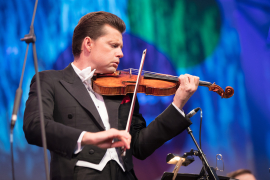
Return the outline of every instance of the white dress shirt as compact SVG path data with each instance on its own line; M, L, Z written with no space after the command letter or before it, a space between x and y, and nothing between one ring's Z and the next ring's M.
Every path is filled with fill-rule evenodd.
M93 77L95 70L91 71L91 67L88 67L82 70L78 69L72 62L71 64L72 66L77 75L79 76L89 93L89 94L93 101L97 109L102 120L106 130L110 129L109 119L107 111L102 95L99 94L94 92L91 85L91 78ZM79 160L76 164L76 166L79 166L91 168L101 171L102 171L105 166L106 166L107 162L111 160L115 160L119 165L122 169L124 172L125 170L123 164L124 164L121 158L119 159L118 155L115 148L108 148L104 156L99 164L95 164L88 162ZM77 143L77 147L74 153L76 154L80 152L83 148L81 145L82 138L83 136L86 132L84 132L86 131L82 132L78 139Z

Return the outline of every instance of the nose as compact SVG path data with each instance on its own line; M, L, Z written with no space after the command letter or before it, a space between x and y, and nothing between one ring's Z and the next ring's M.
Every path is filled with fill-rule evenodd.
M119 58L122 58L124 55L122 51L122 49L119 49L117 52L116 56Z

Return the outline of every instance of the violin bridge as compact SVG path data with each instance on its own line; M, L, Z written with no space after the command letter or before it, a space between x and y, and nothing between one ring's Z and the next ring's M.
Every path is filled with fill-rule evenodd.
M130 80L132 76L132 69L130 67Z

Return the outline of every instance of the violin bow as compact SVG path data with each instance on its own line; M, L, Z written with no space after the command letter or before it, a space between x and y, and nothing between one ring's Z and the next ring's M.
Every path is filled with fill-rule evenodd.
M132 102L130 108L128 119L125 131L127 132L131 131L130 130L131 123L134 110L136 99L137 92L139 83L141 78L141 74L144 63L145 58L147 50L146 48L143 52L140 65L139 71L137 76L137 80L135 85L135 89L133 95ZM121 155L125 157L126 151L124 150Z

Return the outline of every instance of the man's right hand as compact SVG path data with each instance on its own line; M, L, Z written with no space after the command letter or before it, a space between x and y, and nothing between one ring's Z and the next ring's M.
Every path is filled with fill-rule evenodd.
M117 130L113 128L112 129L105 131L98 132L96 133L86 132L83 137L81 142L82 146L87 145L94 145L99 147L100 148L104 148L104 149L116 147L123 147L126 149L130 149L131 137L131 135L127 132L124 130ZM114 139L116 138L120 141L113 142L113 138Z

